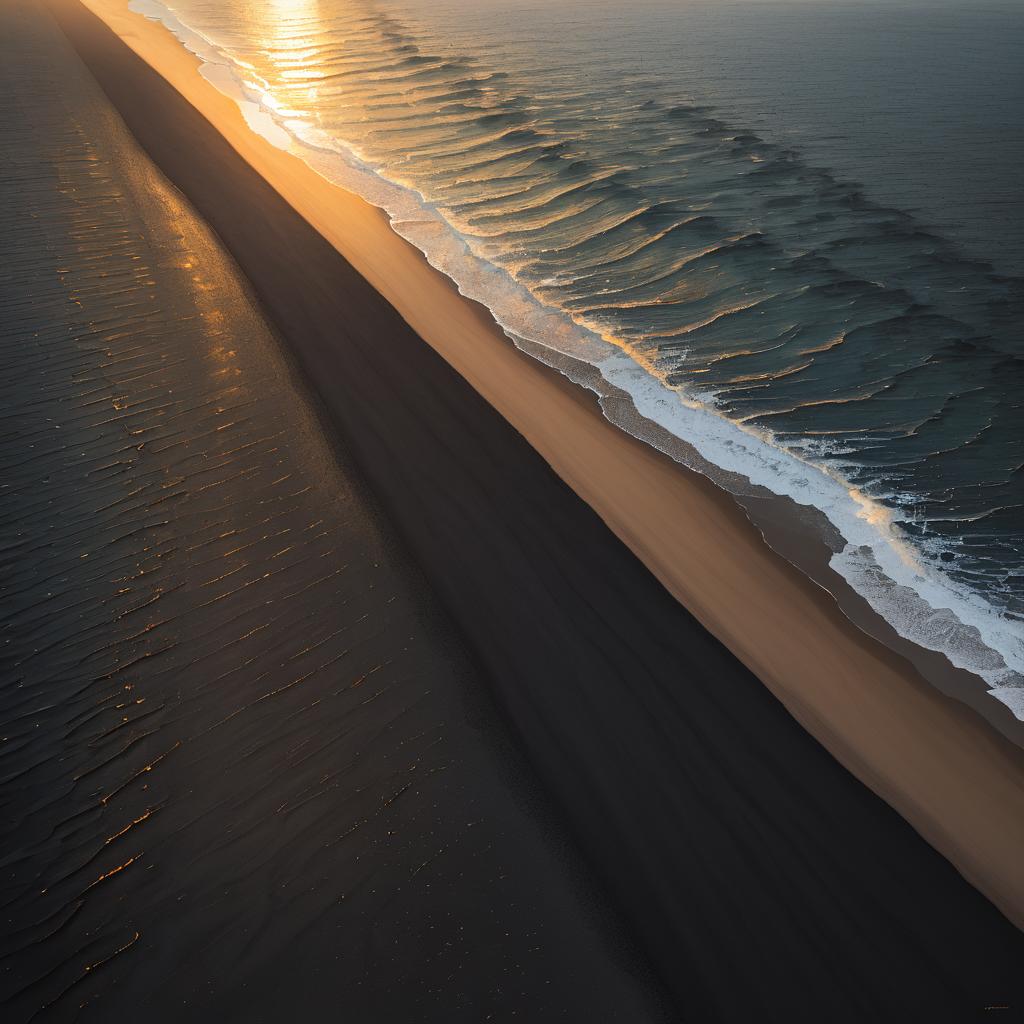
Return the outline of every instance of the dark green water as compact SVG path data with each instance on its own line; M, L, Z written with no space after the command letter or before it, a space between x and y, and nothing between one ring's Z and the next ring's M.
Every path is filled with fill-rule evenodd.
M248 3L177 0L172 7L136 0L136 8L163 19L207 62L203 73L262 120L257 127L328 176L388 210L396 227L473 297L485 302L513 340L559 366L566 355L597 367L604 382L628 394L639 413L616 422L647 440L663 427L690 444L721 479L739 479L819 510L841 535L831 566L904 636L981 676L995 696L1024 717L1024 278L1024 241L1019 170L1024 160L1024 7L1018 4L775 2L641 4L323 0Z

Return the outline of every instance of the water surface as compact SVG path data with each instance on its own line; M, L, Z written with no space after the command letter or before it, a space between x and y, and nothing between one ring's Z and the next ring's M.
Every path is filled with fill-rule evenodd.
M603 923L581 905L578 864L535 820L536 799L480 695L481 682L421 577L411 569L343 453L332 449L310 399L217 238L143 154L41 4L13 0L0 6L0 36L9 49L0 68L4 266L0 278L0 865L0 1017L5 1021L327 1020L341 1005L352 1020L478 1020L500 1007L533 1019L612 1005L623 1020L649 1020L643 988L612 955Z
M1020 330L1024 308L1024 249L1019 172L1024 151L1024 8L1020 4L799 2L568 4L331 0L257 3L135 0L136 7L162 19L205 60L204 74L239 101L256 129L389 212L395 227L472 296L485 303L516 344L571 373L566 357L599 368L601 386L626 392L639 414L617 422L653 443L662 427L691 445L702 468L728 487L768 490L815 509L828 520L835 570L904 636L980 676L996 698L1024 718L1024 359Z

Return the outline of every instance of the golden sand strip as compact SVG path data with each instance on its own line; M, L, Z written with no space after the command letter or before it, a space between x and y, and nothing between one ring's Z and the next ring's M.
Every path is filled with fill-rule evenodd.
M1024 923L1024 755L973 712L929 686L906 661L850 625L831 598L769 549L738 507L708 483L612 426L560 377L513 348L484 309L460 296L447 278L429 266L422 254L392 231L383 212L329 182L294 157L249 130L237 106L197 74L198 60L161 26L127 10L126 0L81 0L218 129L230 144L396 308L409 325L509 421L686 607L770 688L789 710L842 764L895 808L972 883L1021 928Z

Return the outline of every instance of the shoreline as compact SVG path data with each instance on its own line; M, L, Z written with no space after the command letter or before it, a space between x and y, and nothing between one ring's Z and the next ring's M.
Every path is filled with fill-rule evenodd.
M830 593L851 622L910 660L927 681L969 705L1019 747L1024 748L1024 696L1019 640L992 606L942 572L935 574L920 563L921 552L885 526L893 512L827 469L744 429L729 417L679 399L660 382L659 372L642 370L643 356L540 301L512 274L488 272L488 261L472 254L442 213L414 189L370 165L344 139L337 139L347 156L337 156L261 107L232 71L230 54L195 31L159 0L133 0L129 8L162 25L199 59L199 73L237 105L253 131L294 156L328 180L384 211L392 231L410 242L468 298L481 304L515 346L599 396L601 413L616 426L711 480L741 505L772 548ZM803 533L803 543L816 557L807 556L788 537ZM817 558L822 537L832 550ZM762 459L776 467L765 477Z
M327 181L250 130L237 106L198 74L197 60L163 27L123 8L114 0L85 0L85 4L217 129L227 142L392 305L405 321L511 424L647 567L668 591L765 683L793 716L857 777L890 804L1020 927L1024 927L1024 873L1018 869L1024 845L1024 755L965 704L942 695L898 654L850 623L831 597L771 549L734 501L708 482L603 419L592 396L514 348L484 308L459 295L454 285L391 229L383 212Z
M1019 1003L1018 969L1024 936L888 805L859 783L615 536L608 525L627 511L637 529L661 522L683 546L669 564L684 585L693 572L702 614L721 616L773 668L772 656L800 654L797 694L814 713L836 683L816 661L836 647L861 652L851 665L899 680L899 659L867 642L808 586L789 565L772 555L742 515L606 422L584 401L568 401L565 381L508 346L486 345L465 327L481 317L365 209L279 151L262 151L226 97L219 108L179 46L122 15L137 46L154 39L209 110L200 110L77 0L54 0L56 17L138 141L220 237L291 350L383 509L460 632L525 753L614 906L629 923L683 1016L739 1021L803 1013L826 1004L834 1021L913 1016L955 1020L992 1002ZM902 730L920 745L948 744L910 772L902 791L963 812L957 824L984 828L980 849L993 863L971 861L994 896L1012 896L1018 774L1008 744L920 682L914 700L946 710L947 733L917 735L916 705L855 696L863 708L891 722L885 736L857 735L856 754L898 755L890 745ZM427 327L446 328L456 357L476 360L461 377L317 228L318 210L340 236L349 232L391 277ZM969 768L955 800L920 774L933 765ZM642 482L643 503L618 510L612 500L632 478ZM611 502L597 512L566 484L575 468L580 491ZM655 562L667 550L641 533ZM787 629L787 645L769 644L771 630ZM524 417L504 419L499 401ZM482 370L478 391L465 377ZM741 601L755 618L736 617Z

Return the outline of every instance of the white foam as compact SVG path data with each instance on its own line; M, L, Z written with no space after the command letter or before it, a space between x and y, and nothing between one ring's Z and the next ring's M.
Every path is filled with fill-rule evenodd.
M487 306L509 336L592 365L609 384L628 394L642 417L684 440L712 465L825 514L846 540L846 547L832 558L831 565L904 638L946 656L951 663L983 678L994 696L1024 722L1024 631L975 594L920 559L914 548L895 528L890 509L853 488L826 464L813 462L773 445L771 436L732 421L717 411L710 395L701 400L667 384L638 354L577 324L561 311L546 306L508 273L475 254L471 246L418 191L385 178L365 156L306 122L279 116L265 86L232 60L230 53L181 22L172 9L154 0L131 0L130 8L162 23L205 63L201 73L217 88L237 102L250 126L274 145L292 152L327 179L358 194L387 213L396 232L421 250L433 266L453 280L462 294Z

